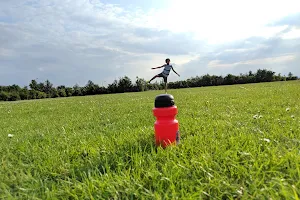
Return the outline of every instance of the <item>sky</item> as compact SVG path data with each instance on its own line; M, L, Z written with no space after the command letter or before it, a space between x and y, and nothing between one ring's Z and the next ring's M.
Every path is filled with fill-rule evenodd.
M90 80L100 85L106 85L125 75L135 81L137 76L148 80L163 69L150 70L151 68L163 65L166 58L170 58L174 68L181 76L171 73L168 81L176 81L206 74L222 75L246 73L251 70L266 69L286 75L290 72L300 77L300 0L294 0L250 0L212 0L208 1L200 0L154 0L150 1L136 0L0 0L0 85L6 85L17 84L21 86L28 85L33 78L39 82L43 82L48 79L55 85L73 86L77 84L83 86Z

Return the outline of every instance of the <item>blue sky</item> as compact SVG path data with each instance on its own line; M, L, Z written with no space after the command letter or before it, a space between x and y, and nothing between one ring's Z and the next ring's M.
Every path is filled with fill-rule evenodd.
M149 79L161 70L151 70L151 67L162 65L168 56L182 77L171 74L170 81L182 80L193 76L206 74L225 75L229 73L238 74L261 68L270 69L278 73L286 74L291 71L296 75L300 76L300 2L296 0L275 1L267 0L262 1L234 0L223 1L219 0L204 1L184 0L156 0L152 1L122 0L24 0L0 1L0 85L17 84L27 86L32 78L41 81L49 80L56 85L62 84L72 86L76 84L85 85L89 79L100 85L110 83L115 79L126 75L135 80L136 76Z

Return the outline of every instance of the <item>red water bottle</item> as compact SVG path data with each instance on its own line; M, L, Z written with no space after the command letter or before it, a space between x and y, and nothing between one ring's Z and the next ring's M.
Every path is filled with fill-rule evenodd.
M174 98L172 95L166 94L160 94L162 95L158 95L155 99L155 108L153 108L153 113L156 118L155 125L154 123L155 135L155 142L157 146L161 146L164 148L169 145L178 144L180 139L179 128L179 124L175 117L178 113L177 106L175 106Z

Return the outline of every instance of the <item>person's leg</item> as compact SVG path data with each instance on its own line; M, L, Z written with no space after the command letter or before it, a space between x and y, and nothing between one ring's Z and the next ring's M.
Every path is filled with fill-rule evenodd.
M167 94L167 83L165 81L165 94Z
M156 74L153 78L148 81L149 84L152 80L153 80L159 76L157 75Z
M165 90L165 94L167 94L167 77L164 77Z
M163 77L161 73L156 75L152 78L152 79L147 82L149 83L153 80L158 77Z

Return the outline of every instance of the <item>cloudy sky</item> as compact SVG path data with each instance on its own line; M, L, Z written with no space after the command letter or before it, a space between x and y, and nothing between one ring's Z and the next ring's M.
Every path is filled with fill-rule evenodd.
M296 75L300 76L300 0L212 0L208 1L184 0L154 0L150 1L138 0L0 0L0 85L17 84L23 86L29 84L30 80L35 79L41 82L48 79L55 85L62 84L72 86L76 84L85 85L89 79L100 85L110 83L115 79L127 75L135 81L136 75L148 80L161 70L152 70L150 68L164 64L165 58L169 57L176 70L180 73L181 77L171 74L170 81L182 80L193 76L206 74L225 75L229 73L238 74L261 68L270 69L278 73L286 74L291 71Z

